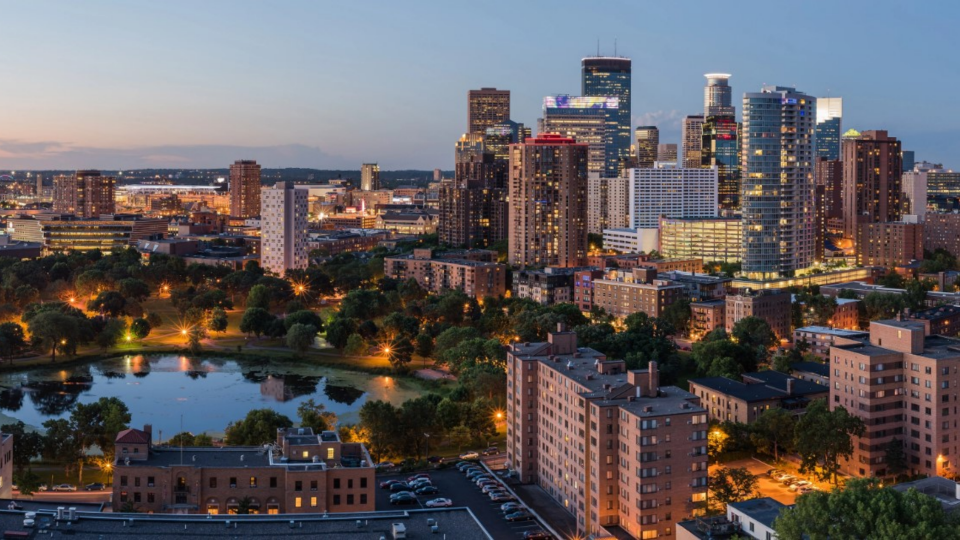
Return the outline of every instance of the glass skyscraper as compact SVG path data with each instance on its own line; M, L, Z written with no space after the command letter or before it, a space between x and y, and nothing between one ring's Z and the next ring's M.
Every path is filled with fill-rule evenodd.
M765 86L760 93L744 94L741 161L742 179L741 200L744 249L742 271L748 279L769 279L794 276L796 271L810 267L814 263L815 244L814 185L815 133L817 106L815 98L789 87Z
M619 57L598 57L582 58L582 96L591 97L613 96L619 98L619 108L610 115L611 127L608 131L608 147L615 153L606 160L608 165L604 177L616 177L631 159L631 97L632 63L629 58Z
M601 177L610 178L618 178L619 153L615 144L617 128L619 101L618 97L579 97L560 95L545 97L543 107L543 132L559 134L588 145L588 171ZM629 142L627 148L629 158Z
M839 160L842 131L842 97L834 98L817 98L817 116L816 137L817 157L822 157L828 160Z
M706 75L707 83L704 89L704 115L700 155L700 167L718 167L718 206L726 210L734 210L740 207L740 127L735 118L735 108L732 104L732 90L728 83L731 74L711 73Z

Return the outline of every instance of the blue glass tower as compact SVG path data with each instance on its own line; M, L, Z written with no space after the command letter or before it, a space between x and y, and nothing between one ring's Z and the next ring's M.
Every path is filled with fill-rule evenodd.
M607 178L617 177L621 171L627 167L630 161L631 129L631 94L632 64L630 58L618 57L597 57L582 58L582 97L598 97L607 96L619 98L619 109L611 111L607 145L613 153L606 161L608 165L604 173Z

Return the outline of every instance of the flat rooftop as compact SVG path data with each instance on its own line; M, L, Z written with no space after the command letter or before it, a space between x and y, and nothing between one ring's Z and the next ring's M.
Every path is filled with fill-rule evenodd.
M850 338L854 339L869 336L869 332L863 331L841 329L821 326L808 326L804 327L796 328L795 332L803 332L840 337Z
M38 513L35 528L23 528L23 511L0 511L0 530L29 532L31 538L55 531L81 539L100 540L104 538L117 539L223 538L253 538L266 540L300 538L321 538L325 540L378 540L383 537L392 539L392 528L395 523L405 526L407 538L441 538L445 536L459 540L494 540L468 508L446 509L374 512L347 514L228 515L178 515L164 514L78 513L78 519L73 522L55 522L55 513ZM438 525L438 533L434 535L428 522L431 518Z
M909 317L910 319L921 320L929 320L934 321L954 317L960 315L960 306L954 305L944 305L912 313Z
M774 499L766 497L746 500L741 502L731 503L727 506L746 515L772 529L773 522L787 506Z
M157 447L151 448L146 460L130 460L130 467L143 466L165 467L182 465L200 467L270 467L270 455L261 447L251 446L249 447L184 447L181 452L180 447ZM116 467L120 469L126 466L123 457L119 457Z
M891 486L891 489L903 492L914 489L921 493L933 497L939 501L944 510L955 510L960 509L960 498L958 498L958 483L943 477L936 476L903 483Z
M760 372L744 373L743 377L758 381L749 383L739 381L724 377L709 377L690 379L689 382L729 396L749 402L801 397L813 394L821 394L829 391L822 385L795 378L777 371L769 370ZM792 394L786 393L787 380L792 380L793 390Z
M808 372L825 377L829 377L830 373L830 365L817 362L804 361L791 364L791 368L796 372Z

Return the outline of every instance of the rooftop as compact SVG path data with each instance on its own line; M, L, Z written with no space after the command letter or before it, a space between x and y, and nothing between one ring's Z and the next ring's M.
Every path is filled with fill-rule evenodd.
M830 373L830 369L829 365L817 362L804 361L791 364L791 368L796 372L807 372L826 377L829 377Z
M35 528L23 528L24 511L0 511L0 530L29 532L32 538L41 531L59 530L76 538L98 540L104 538L118 539L221 538L254 538L267 540L293 538L322 538L326 540L375 540L392 537L393 523L405 526L407 538L424 538L433 537L430 520L437 524L437 538L456 536L457 540L493 540L490 535L468 508L451 508L444 509L372 512L351 514L226 515L182 515L160 514L78 513L78 519L69 523L55 521L55 511L38 513Z
M919 492L935 498L940 502L944 510L953 510L960 509L960 485L956 482L939 476L935 476L895 485L890 487L898 491L905 492L910 489L915 489Z
M909 316L911 319L922 320L929 320L934 321L948 318L960 315L960 306L956 305L944 305L913 313Z
M738 511L771 529L774 521L787 506L774 499L768 497L764 497L733 503L729 503L728 508Z
M842 337L854 339L868 336L870 332L862 331L841 329L837 328L820 326L808 326L804 327L798 328L794 332L802 332L833 336L838 337Z
M155 447L151 449L146 460L131 460L129 466L133 467L140 466L165 467L180 465L198 467L270 467L270 455L261 447L188 447L182 449L178 447ZM117 469L126 466L122 457L118 456Z
M744 379L750 379L750 383L738 381L725 377L709 377L690 379L690 383L749 402L770 400L791 397L801 397L811 394L821 394L826 391L824 386L808 381L798 379L777 371L770 370L743 374ZM788 380L792 380L793 390L792 394L787 394L786 386Z

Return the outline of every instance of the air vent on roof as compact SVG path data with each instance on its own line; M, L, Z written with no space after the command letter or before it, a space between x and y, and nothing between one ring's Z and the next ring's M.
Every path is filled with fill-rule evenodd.
M574 368L574 366L572 362L568 361L567 365L566 366L568 370L573 370Z
M580 358L581 356L582 355L578 352L574 352L573 355L574 358Z
M646 413L649 413L653 411L653 407L651 406L647 406L643 407L642 411Z

